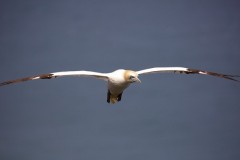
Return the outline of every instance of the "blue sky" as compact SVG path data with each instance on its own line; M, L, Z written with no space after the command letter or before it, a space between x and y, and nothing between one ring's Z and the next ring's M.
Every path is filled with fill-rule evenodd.
M170 159L198 160L229 159L240 159L240 130L239 126L240 118L240 87L239 83L207 76L195 75L158 74L139 77L143 83L130 86L124 93L121 102L115 105L109 105L106 101L107 90L105 82L93 79L83 78L64 78L34 81L1 87L0 92L0 159L60 159L116 159ZM0 1L0 81L12 79L44 73L71 70L89 70L103 72L110 72L120 68L138 70L153 67L180 66L206 70L229 74L240 74L240 49L239 44L240 38L240 5L239 1L230 0L214 1L153 1L83 1L67 0L37 1L30 0L26 1Z

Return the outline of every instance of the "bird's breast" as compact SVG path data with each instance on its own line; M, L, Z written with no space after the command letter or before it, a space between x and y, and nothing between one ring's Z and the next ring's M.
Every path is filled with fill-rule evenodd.
M108 88L112 94L116 94L117 95L123 92L130 84L125 82L121 82L109 81L108 84Z
M124 76L124 75L126 71L122 69L118 69L120 70L117 70L109 74L108 85L108 89L110 90L111 94L117 94L115 95L121 94L124 90L125 89L131 84L127 82Z

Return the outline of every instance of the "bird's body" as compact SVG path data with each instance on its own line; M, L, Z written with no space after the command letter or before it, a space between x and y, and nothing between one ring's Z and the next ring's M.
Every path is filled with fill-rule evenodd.
M108 84L108 93L107 102L116 103L119 99L120 101L123 92L129 85L130 84L126 82L124 77L125 71L126 70L119 69L121 70L117 70L111 73L109 73Z
M121 97L123 92L132 82L131 83L130 78L131 74L133 76L134 74L137 78L137 76L134 71L127 70L121 69L120 69L108 74L108 93L107 102L116 103L116 102L121 100ZM140 83L140 80L139 81Z
M219 74L219 73L204 71L203 70L191 69L183 67L154 67L156 68L151 68L138 71L119 69L110 73L102 73L90 71L70 71L56 72L34 76L22 78L14 80L12 80L0 83L0 86L20 82L31 80L44 79L48 79L66 76L74 76L93 77L99 79L101 79L107 81L108 85L107 84L108 89L107 94L107 102L109 103L113 103L113 104L121 100L123 92L131 83L137 82L141 82L138 77L139 75L151 73L163 73L167 72L191 74L198 74L209 75L227 79L240 82L238 81L240 80L234 79L234 77L238 77L240 76L233 75Z

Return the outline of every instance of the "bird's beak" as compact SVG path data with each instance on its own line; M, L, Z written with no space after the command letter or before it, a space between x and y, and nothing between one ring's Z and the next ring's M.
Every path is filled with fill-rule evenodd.
M137 77L135 77L135 82L140 83L141 83L140 79Z

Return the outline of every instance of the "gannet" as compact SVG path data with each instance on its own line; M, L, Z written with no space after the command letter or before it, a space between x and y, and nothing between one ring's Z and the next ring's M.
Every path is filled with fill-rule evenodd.
M240 82L239 80L233 78L236 77L240 77L240 76L236 75L229 75L206 71L203 70L193 69L182 67L153 67L155 68L151 68L138 71L119 69L110 73L102 73L90 71L83 71L85 70L77 71L71 71L55 72L46 74L42 74L34 76L27 77L13 80L11 80L0 83L0 86L22 82L30 80L45 79L50 79L60 77L71 76L92 77L99 79L101 79L107 81L107 102L113 104L117 102L121 101L122 95L124 90L131 84L135 82L140 83L141 83L140 79L137 77L140 75L154 73L168 73L191 74L196 74L209 75L235 81Z

